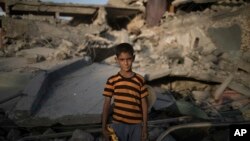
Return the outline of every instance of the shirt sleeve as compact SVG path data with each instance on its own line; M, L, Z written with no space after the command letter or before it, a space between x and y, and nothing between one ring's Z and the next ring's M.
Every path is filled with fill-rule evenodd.
M141 99L149 95L148 90L146 86L144 79L143 82L141 89Z
M114 92L114 87L110 79L107 80L103 93L103 96L112 97Z

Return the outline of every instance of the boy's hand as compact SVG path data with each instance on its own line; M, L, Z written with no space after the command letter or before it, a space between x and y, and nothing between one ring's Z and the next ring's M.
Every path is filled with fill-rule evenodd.
M145 126L142 127L142 132L141 141L147 141L148 137L147 127Z

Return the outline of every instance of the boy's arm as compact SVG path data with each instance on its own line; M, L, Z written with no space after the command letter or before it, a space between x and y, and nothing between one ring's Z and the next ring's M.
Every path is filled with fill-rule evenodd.
M108 134L107 127L107 123L109 112L110 105L111 101L111 97L109 97L105 96L104 101L103 109L102 118L102 127L103 133L106 139L107 141L108 139Z
M147 127L148 113L148 104L147 99L145 96L143 99L142 97L141 103L142 101L142 106L143 120L142 137L144 141L145 140L147 139Z

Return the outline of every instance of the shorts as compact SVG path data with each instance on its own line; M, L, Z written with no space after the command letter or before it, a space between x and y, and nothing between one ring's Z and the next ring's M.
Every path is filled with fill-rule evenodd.
M140 141L141 139L141 133L142 125L141 123L137 124L133 124L117 123L112 123L111 126L114 130L117 136L119 141Z

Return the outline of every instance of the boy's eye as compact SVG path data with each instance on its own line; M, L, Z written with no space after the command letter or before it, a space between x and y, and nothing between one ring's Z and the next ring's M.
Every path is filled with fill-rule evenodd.
M127 59L123 58L119 58L120 61L124 61L125 60L129 61L133 59L131 58L125 58Z

